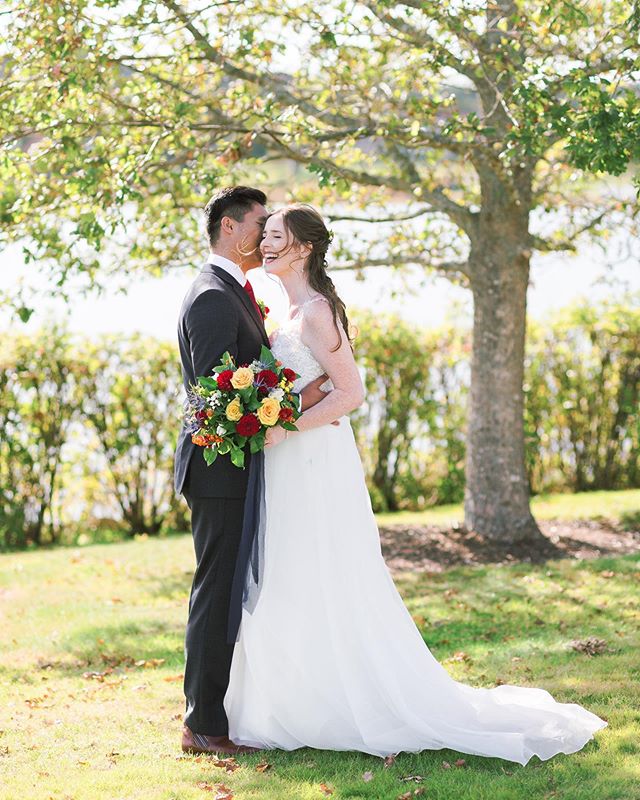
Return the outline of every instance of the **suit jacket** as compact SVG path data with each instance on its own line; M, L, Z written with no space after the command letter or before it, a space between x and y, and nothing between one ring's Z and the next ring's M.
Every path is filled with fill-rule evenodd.
M224 269L216 265L206 264L191 286L183 302L178 322L178 337L185 391L200 376L210 375L225 351L229 351L238 365L249 362L259 357L261 346L269 344L263 321L245 289ZM245 470L239 469L231 463L229 455L219 456L211 466L206 465L200 448L192 443L190 435L183 424L177 443L174 464L174 483L176 492L181 493L185 488L192 497L244 497L246 490L250 455L247 449Z

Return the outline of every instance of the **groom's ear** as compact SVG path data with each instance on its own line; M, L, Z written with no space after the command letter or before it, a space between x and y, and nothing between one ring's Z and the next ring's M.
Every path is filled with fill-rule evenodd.
M227 234L232 234L235 220L229 216L223 216L220 221L220 227L221 231L223 231Z

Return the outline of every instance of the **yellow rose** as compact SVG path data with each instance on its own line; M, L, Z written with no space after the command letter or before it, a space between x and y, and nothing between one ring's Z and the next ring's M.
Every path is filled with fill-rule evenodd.
M236 370L231 379L232 386L236 389L244 389L249 387L252 385L254 377L252 370L247 367L241 367Z
M256 413L261 423L267 426L274 426L278 421L281 408L279 401L274 398L267 397L262 402Z
M241 419L243 414L243 410L238 396L227 405L225 413L228 420L235 422Z

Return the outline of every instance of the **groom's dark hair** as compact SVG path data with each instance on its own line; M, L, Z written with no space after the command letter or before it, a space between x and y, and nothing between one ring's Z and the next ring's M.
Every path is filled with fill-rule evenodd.
M211 197L204 209L206 226L206 234L210 246L214 245L218 239L220 231L220 224L223 217L228 216L239 222L243 220L245 215L255 203L265 205L267 200L266 194L260 190L244 186L236 186L222 189Z

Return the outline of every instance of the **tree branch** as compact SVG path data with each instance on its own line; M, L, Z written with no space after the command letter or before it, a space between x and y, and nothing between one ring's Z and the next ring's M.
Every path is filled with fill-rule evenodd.
M332 222L343 221L357 221L378 224L376 223L396 222L405 221L419 217L428 213L433 213L433 208L426 206L414 212L402 215L392 215L385 217L373 219L369 217L364 217L352 215L327 215L327 219Z
M337 164L323 157L303 153L284 143L272 131L265 131L280 151L293 160L306 165L313 163L325 168L329 172L361 185L369 185L389 188L415 195L415 190L420 189L420 199L429 203L436 210L443 211L462 228L467 231L471 228L475 230L476 220L475 214L465 207L460 205L447 196L442 188L430 190L421 184L415 185L409 180L392 175L375 175L371 173L352 169Z
M391 254L386 257L374 258L364 257L360 259L356 257L353 261L331 266L331 270L344 270L361 269L373 267L401 267L411 265L421 266L451 275L462 275L466 278L470 278L469 265L468 261L435 262L425 255L417 253L404 256Z
M445 64L466 77L474 83L476 79L476 74L472 65L466 64L456 56L446 47L425 31L420 30L401 18L395 17L388 13L388 5L381 7L379 3L374 0L362 0L365 6L382 22L403 34L406 42L416 47L423 49L428 46L441 58Z
M277 99L286 104L298 107L311 116L326 123L337 125L362 126L362 121L345 115L333 113L317 107L307 99L292 93L287 85L266 72L261 74L233 65L215 48L211 45L204 33L197 28L191 21L190 15L174 0L160 0L161 3L175 13L179 17L198 45L207 56L209 60L217 65L229 76L256 85L269 92L273 92Z
M576 252L575 240L599 224L607 215L613 211L618 210L618 203L617 205L608 207L587 223L572 233L568 238L554 242L550 241L538 236L530 236L530 242L532 247L541 252L548 252L565 251Z

